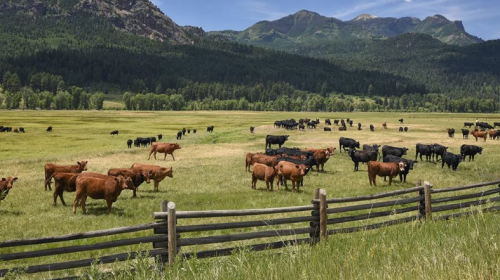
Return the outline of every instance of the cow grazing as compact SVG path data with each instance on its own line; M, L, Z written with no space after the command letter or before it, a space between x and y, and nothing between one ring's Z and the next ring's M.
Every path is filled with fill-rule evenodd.
M475 124L472 122L464 122L464 127L469 127L469 128L473 126Z
M76 195L73 206L73 213L75 213L79 202L81 205L83 214L87 212L85 206L87 197L90 197L94 199L105 199L107 204L107 213L110 214L112 203L116 201L122 190L129 188L133 186L131 179L120 176L116 177L112 176L105 176L108 178L98 178L87 176L79 176L76 180Z
M483 148L478 146L472 145L467 145L465 144L461 146L460 151L461 156L463 161L464 161L466 156L469 156L469 163L471 160L474 161L474 156L477 154L482 154L482 152Z
M392 183L392 178L398 176L399 172L404 171L404 163L402 162L396 163L392 162L388 162L368 161L368 176L370 184L376 186L376 176L384 177L389 176L389 185L393 184Z
M366 163L370 161L377 161L378 155L377 151L373 150L362 151L358 151L354 149L350 149L349 153L351 158L354 163L354 171L358 171L359 163L359 162L363 162Z
M383 128L386 129L387 129L387 123L385 122L383 123L382 124Z
M404 130L404 128L403 127L399 127L399 132L403 132Z
M454 137L455 129L453 128L448 128L446 129L449 137Z
M492 141L495 137L496 132L498 131L495 130L490 130L488 133L490 141L491 139Z
M184 137L187 131L186 128L183 128L182 130L182 134Z
M57 173L53 175L54 181L54 187L55 185L53 196L53 205L55 206L57 203L57 197L59 197L62 203L62 204L66 206L66 204L63 197L63 193L64 191L69 192L75 192L76 190L76 180L80 173Z
M432 145L431 144L432 153L431 158L432 156L432 160L434 160L434 156L436 161L439 161L439 156L443 157L443 155L447 150L449 148L442 145L436 143Z
M304 124L300 124L299 123L298 128L300 131L304 131L305 129L305 125Z
M406 184L406 178L410 170L413 170L413 166L418 162L416 161L390 155L387 155L387 156L383 158L383 162L391 162L396 163L403 162L404 164L404 170L400 171L399 175L400 179L400 182L405 182ZM384 180L385 182L385 177Z
M176 136L177 141L178 140L181 140L183 135L182 132L183 131L179 131Z
M133 142L134 146L136 147L140 147L140 143L138 139L135 139Z
M370 131L374 132L372 131L374 131L374 127L373 124L370 124Z
M127 142L128 149L129 148L131 148L133 143L133 140L132 139L128 139Z
M254 131L255 127L251 126L250 127L250 133L254 133Z
M468 139L468 136L470 131L467 129L461 129L461 131L463 135L463 139Z
M484 129L494 129L494 127L489 124L485 122L478 122L477 121L476 126Z
M325 125L331 125L331 123L330 119L325 119Z
M166 159L167 154L171 154L172 157L175 162L175 157L173 156L173 152L178 149L182 149L178 143L158 143L156 142L151 145L151 148L148 159L148 161L153 153L154 153L154 157L156 161L156 154L159 153L163 153L165 154L164 159L165 161Z
M110 135L118 135L119 133L119 131L118 130L114 130L112 131L111 131Z
M133 169L150 172L151 174L149 179L153 179L154 183L154 191L158 192L159 190L159 183L164 180L164 178L168 176L168 177L173 178L173 171L172 167L168 168L158 166L154 165L148 165L144 164L134 163L132 166Z
M253 153L248 153L246 154L245 163L245 171L249 171L250 173L251 169L250 171L250 166L252 166L253 165L252 160L252 156L255 154ZM263 153L254 153L257 154L263 155Z
M158 134L158 136L157 134L158 140L162 140L162 134Z
M488 132L484 131L478 131L477 129L473 131L472 130L471 135L473 135L475 138L477 143L478 139L479 138L483 138L485 142L486 141L488 134Z
M396 147L385 145L382 148L382 157L384 157L387 155L392 155L400 157L407 154L408 148L401 147Z
M418 143L416 145L416 154L415 159L416 161L418 156L420 153L420 159L422 162L422 155L425 155L426 159L426 161L430 161L431 159L432 153L432 149L431 145L427 145Z
M45 184L44 186L46 191L47 189L51 190L51 179L55 173L80 173L87 170L87 161L80 161L75 165L58 165L50 163L45 164L44 168L45 172Z
M147 147L149 145L154 142L156 142L156 138L154 137L137 137L136 140L138 144L139 145L143 147Z
M457 170L458 165L462 160L462 156L460 155L447 152L446 151L443 155L442 160L442 167L443 169L445 162L447 165L449 169L451 165L452 170L455 171Z
M134 187L133 188L133 198L137 197L136 194L137 188L145 181L148 185L150 182L150 178L153 176L152 171L144 170L129 168L113 168L108 170L108 175L113 176L121 176L119 175L126 177L131 178Z
M283 135L277 136L271 135L267 135L266 138L266 144L265 148L271 148L271 144L277 144L279 145L279 149L288 139L289 135Z
M326 132L327 131L331 132L332 131L330 127L324 127L324 131Z
M53 129L52 126L50 126L45 130L48 132L52 132Z
M13 132L15 133L19 133L19 129L18 128L14 128Z
M252 183L251 185L252 189L256 189L256 184L257 180L265 181L266 183L267 191L273 191L273 186L274 180L276 176L278 173L278 168L276 167L271 167L264 164L256 163L255 163L253 167L252 176Z
M303 178L306 174L306 170L308 167L302 164L298 165L290 162L283 161L278 163L277 167L278 171L277 180L278 191L280 184L280 180L284 181L285 188L288 190L287 184L287 180L292 180L292 192L295 192L295 187L299 193L300 181L301 183Z
M198 131L195 129L193 129L193 133L196 133Z
M346 126L341 126L337 129L340 131L346 131L346 129L347 131Z
M403 119L402 117L400 120L399 118L399 122L402 124L404 120Z
M207 132L212 133L214 129L214 126L207 126Z
M351 128L353 124L353 120L349 120L348 122L350 126Z
M0 202L6 198L13 186L13 183L18 180L18 177L8 177L6 178L1 178L0 183Z
M279 156L278 155L272 156L265 155L260 153L255 153L257 154L250 154L252 155L247 154L247 157L250 156L250 160L247 160L247 167L249 172L250 170L250 166L252 166L256 163L258 163L266 165L272 167L276 165L278 161L277 160Z
M362 124L360 123L358 123L358 130L362 130Z
M407 132L408 131L408 127L404 127L404 132Z
M339 125L339 121L340 120L336 119L334 120L334 124L338 126Z
M340 137L339 140L339 152L342 148L346 153L351 147L352 149L356 148L360 148L360 144L359 141L357 141L351 138Z
M498 140L500 137L500 130L498 130L495 132L494 139Z
M25 129L22 127L20 127L19 130L19 132L24 133L25 133Z

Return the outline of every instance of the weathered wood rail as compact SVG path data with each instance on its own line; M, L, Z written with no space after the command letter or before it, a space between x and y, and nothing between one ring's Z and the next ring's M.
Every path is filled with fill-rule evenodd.
M199 211L177 211L175 203L162 203L160 212L152 213L156 222L140 225L52 237L4 241L0 242L0 265L6 265L11 261L98 250L127 246L124 253L105 255L101 257L22 267L0 268L0 277L4 276L10 271L22 271L27 274L85 267L97 262L103 264L143 257L157 257L162 262L174 263L179 254L184 258L196 257L201 258L230 255L239 249L248 249L255 251L280 248L292 245L317 243L335 234L350 233L421 220L440 220L454 218L479 212L500 210L500 181L495 181L450 188L434 189L428 181L422 186L419 180L416 187L364 196L327 199L325 190L316 189L310 205L290 207L259 209ZM96 237L117 236L116 240L94 243L85 245L61 246L56 248L32 249L43 244L81 240L92 242ZM130 253L130 245L152 243L153 249ZM142 231L147 232L148 236L118 239L118 235ZM18 252L2 253L2 249L22 246L31 246L30 251L22 250ZM460 209L467 209L462 212L456 212ZM470 207L484 205L476 208Z

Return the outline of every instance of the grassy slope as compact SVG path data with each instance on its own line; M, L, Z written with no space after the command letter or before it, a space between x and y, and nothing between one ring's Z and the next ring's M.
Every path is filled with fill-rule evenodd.
M158 211L161 200L175 201L179 210L199 210L261 208L310 204L314 188L325 188L329 197L352 196L413 187L417 179L427 180L439 188L498 179L498 167L495 163L500 159L498 141L476 142L472 139L464 140L458 133L454 139L447 137L445 127L453 127L458 130L464 121L473 121L477 117L483 121L499 121L500 115L376 113L323 113L227 112L173 112L19 111L2 111L2 125L25 127L27 134L0 133L4 145L0 146L0 176L18 176L19 180L0 207L2 224L10 226L8 231L4 231L0 240L60 235L151 222L151 212ZM379 187L369 187L365 165L360 165L360 171L353 173L353 165L349 157L339 152L325 165L325 173L310 172L299 194L283 190L267 193L262 182L257 183L257 191L250 190L250 174L244 172L244 155L248 152L263 151L266 134L290 134L290 140L286 146L309 147L338 147L338 138L342 136L359 139L361 144L374 143L410 147L408 158L414 158L415 143L440 143L450 147L451 152L458 153L461 144L476 144L485 147L484 154L476 156L476 161L461 163L457 173L433 163L421 162L409 176L407 183L385 184L378 178ZM89 160L89 171L106 173L110 167L128 167L136 162L172 166L175 178L168 178L160 184L160 193L154 193L152 184L140 186L137 199L131 199L131 193L125 191L113 206L112 215L105 215L105 201L88 200L87 215L82 215L80 210L73 216L70 206L52 206L52 193L43 189L43 165L48 162L60 164L73 164L79 160ZM439 246L428 242L426 237L418 237L421 229L417 225L400 227L369 233L331 238L335 241L355 244L367 236L382 240L386 234L397 244L416 238L409 243L405 257L416 263L411 251L437 248L437 258L447 258L449 237L454 235L453 227L442 225L433 229L432 224L424 227ZM273 128L274 119L293 118L350 118L363 124L366 130L324 133L322 124L316 131L288 131ZM182 149L175 152L176 162L171 159L146 160L149 149L140 148L126 149L126 139L164 134L164 142L176 142L175 133L184 127L198 129L198 133L188 135L180 142ZM369 264L365 251L369 249L378 254L386 251L397 252L395 245L388 241L382 244L371 240L364 246L357 244L363 255L349 247L333 245L334 255L343 254L342 261L349 257L354 262L364 261L368 270ZM469 245L478 241L487 242L489 237L481 235L483 231L490 230L499 218L493 216L484 221L480 220L474 229L479 237L463 229L462 246L475 255L481 255ZM386 264L379 267L370 267L370 273L385 278L398 278L398 270L386 270ZM405 260L399 261L391 254L377 258L379 262L390 259L394 266L408 265ZM467 270L480 271L483 267L470 262L463 270L452 271L464 276ZM404 279L412 279L427 271L426 267L417 267ZM397 119L403 117L409 129L408 133L399 133ZM356 267L351 265L345 279L356 278ZM498 253L490 260L473 259L481 264L498 262ZM73 257L77 258L99 256L100 252L90 252ZM456 228L469 227L470 221L456 221ZM241 277L259 278L250 268ZM66 203L71 204L75 193L65 193ZM215 132L209 135L204 128L209 125L215 125ZM67 256L56 256L50 259L55 262L67 260ZM369 132L366 127L371 123L375 125L376 132ZM44 132L47 125L53 125L54 133ZM110 136L109 132L115 129L120 131L119 136ZM256 127L255 134L250 134L247 128L251 125ZM388 121L388 129L383 131L380 124ZM131 249L151 248L149 243ZM428 265L436 266L429 254ZM217 270L208 261L207 269ZM121 252L130 248L119 248L112 252ZM307 249L299 254L314 254ZM16 264L36 263L36 259L30 261ZM260 258L258 254L247 258ZM0 249L1 254L10 249ZM272 255L271 260L281 257ZM282 279L277 273L274 278ZM126 236L140 236L139 233ZM450 265L458 264L452 260Z

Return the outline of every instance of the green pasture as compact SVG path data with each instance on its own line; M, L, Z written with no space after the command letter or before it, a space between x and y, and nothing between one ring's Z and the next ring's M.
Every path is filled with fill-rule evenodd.
M25 128L26 133L0 133L0 177L15 176L19 178L7 198L0 203L1 241L68 234L152 222L152 212L159 211L162 199L175 202L178 210L205 210L262 208L309 205L315 188L325 188L328 198L363 195L413 187L418 179L431 182L436 189L499 179L500 145L499 140L475 141L473 137L463 139L460 131L464 121L500 121L500 115L486 114L390 113L246 112L209 111L193 112L71 111L4 111L0 112L0 125ZM454 279L458 278L475 279L484 269L484 279L497 279L500 259L496 243L499 219L495 213L447 222L406 225L346 236L335 236L319 251L320 257L308 246L282 250L280 254L272 253L244 254L227 258L185 263L188 267L175 267L161 277L197 278L195 271L210 273L199 278L229 279L234 267L240 267L234 279L282 279L294 277L309 279L325 279L324 271L314 275L314 269L335 273L330 279L414 279ZM142 184L138 191L138 198L132 199L132 192L125 190L113 205L111 214L107 215L105 200L87 200L87 214L82 214L80 207L74 215L71 208L75 193L64 193L67 206L52 206L52 191L44 191L44 163L73 164L81 160L88 160L88 171L106 173L109 168L129 167L134 163L147 163L173 168L174 177L160 183L159 192L153 192L153 185ZM461 144L474 144L484 147L483 154L477 155L474 162L462 162L455 172L440 163L419 161L404 183L396 179L392 186L377 177L377 187L369 187L366 165L361 165L356 173L350 157L338 150L338 139L343 136L353 138L364 144L384 144L409 148L406 158L415 159L415 143L438 143L449 147L448 151L458 154ZM257 190L251 190L251 174L245 171L245 153L263 151L267 134L290 135L286 147L316 148L337 147L335 154L325 165L325 172L310 171L298 193L282 189L267 193L264 182L257 182ZM163 142L178 142L183 149L174 152L176 162L171 157L148 160L149 147L127 149L126 140L163 134ZM289 131L272 127L276 119L320 118L321 123L316 130ZM331 132L323 132L325 118L335 119L352 118L354 126L340 133L334 124ZM183 128L198 129L178 141L174 135ZM7 267L38 263L35 259L9 263ZM330 254L332 268L324 270L327 264L317 260ZM97 257L103 252L81 253L80 258ZM449 126L457 130L454 138L449 138L446 131ZM67 257L63 255L50 258L52 262L66 261ZM149 243L132 249L141 250L151 248ZM205 132L208 125L215 125L214 133ZM409 132L398 132L399 126L408 126ZM110 136L111 130L119 130L119 136ZM435 271L434 278L426 276L430 269ZM416 252L421 252L425 259L417 260ZM461 237L455 248L451 244L454 239ZM124 252L122 247L105 253ZM10 248L0 249L0 254L11 252ZM269 262L270 271L264 272L265 262ZM311 259L318 263L314 268L307 261ZM369 132L369 124L375 125L375 132ZM363 130L357 131L357 122L362 123ZM255 126L255 133L249 133L249 126ZM388 129L382 129L382 122L387 122ZM404 124L398 124L398 118L404 118ZM53 132L44 131L51 124ZM363 270L357 272L356 261ZM373 257L375 266L368 265ZM52 248L48 245L36 248Z

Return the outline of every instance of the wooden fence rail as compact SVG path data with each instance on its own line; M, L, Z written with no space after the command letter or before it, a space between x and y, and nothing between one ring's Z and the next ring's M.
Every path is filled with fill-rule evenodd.
M282 248L286 246L318 243L332 235L351 233L407 223L425 219L444 220L482 212L500 210L500 195L499 181L495 181L450 188L436 189L427 181L422 185L419 180L414 188L355 197L327 199L325 190L316 189L310 205L277 208L232 210L194 211L177 211L175 203L162 202L161 211L152 213L156 222L140 225L59 236L0 242L0 248L24 246L34 246L47 243L64 242L144 231L151 235L116 240L85 245L63 246L26 252L0 253L0 260L4 265L13 260L73 253L139 244L151 243L154 249L131 253L128 252L100 257L96 259L86 259L56 263L30 266L21 270L27 273L32 273L84 267L96 262L104 264L142 257L156 257L162 262L174 263L178 254L185 258L195 257L200 258L229 255L240 249L249 249L253 251ZM9 269L0 269L0 277L5 276ZM489 205L474 209L470 206ZM186 225L181 223L187 219L191 220ZM457 209L468 209L463 212L456 212ZM13 271L22 269L14 267ZM214 250L213 244L218 244Z

